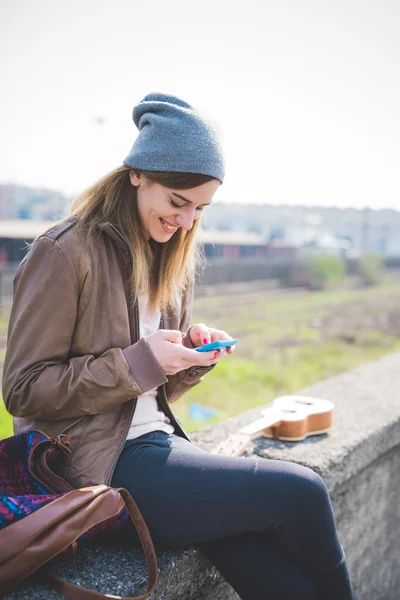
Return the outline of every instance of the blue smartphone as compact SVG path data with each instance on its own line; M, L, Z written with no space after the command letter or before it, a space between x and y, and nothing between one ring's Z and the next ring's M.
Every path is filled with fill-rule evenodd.
M230 347L236 344L238 341L237 339L233 339L231 340L215 341L215 342L201 346L195 348L196 351L200 352L204 352L213 350L218 349Z

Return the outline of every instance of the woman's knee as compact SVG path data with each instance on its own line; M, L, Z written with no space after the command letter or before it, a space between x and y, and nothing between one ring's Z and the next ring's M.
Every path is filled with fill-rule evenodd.
M302 471L297 482L297 489L302 498L304 497L305 501L318 503L327 501L329 499L329 495L326 484L321 476L313 470L307 467L302 467Z
M307 467L301 467L301 469L297 474L292 483L293 489L293 499L294 501L293 510L297 515L301 514L305 518L308 514L313 520L321 511L325 512L326 508L330 509L331 505L328 491L325 483L321 476L311 469Z
M321 510L321 507L330 507L329 494L325 483L321 476L311 469L307 467L286 461L267 460L258 467L255 488L260 501L270 506L273 502L280 511L286 509L295 520L300 514L304 517L307 513L314 515ZM266 459L258 459L262 462Z
M331 532L334 524L334 517L333 510L327 487L321 476L311 469L306 467L302 467L301 471L297 474L292 483L292 497L288 499L286 518L286 524L292 524L296 529L305 528L310 536L312 532Z

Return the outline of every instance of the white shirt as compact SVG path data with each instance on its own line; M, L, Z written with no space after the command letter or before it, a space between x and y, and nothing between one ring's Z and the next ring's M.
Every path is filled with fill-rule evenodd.
M174 433L174 428L165 414L159 407L157 400L157 387L138 397L135 411L128 434L127 439L132 439L153 431L164 431L169 434ZM158 309L151 311L148 305L148 295L141 295L139 298L139 324L140 338L150 336L158 330L161 316L160 310Z

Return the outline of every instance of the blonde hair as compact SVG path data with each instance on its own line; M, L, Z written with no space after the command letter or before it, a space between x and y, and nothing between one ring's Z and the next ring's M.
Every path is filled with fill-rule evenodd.
M179 228L166 244L147 239L143 231L138 210L136 187L131 184L130 177L131 167L121 166L108 174L80 195L72 204L71 214L79 217L77 224L78 236L101 236L100 224L107 222L114 224L127 241L132 269L129 285L132 303L141 293L148 293L150 305L165 310L176 306L177 292L189 288L193 285L197 266L200 262L201 254L195 238L200 220L195 220L190 230ZM152 182L176 189L190 189L213 179L209 176L197 174L152 172L134 170L142 174Z

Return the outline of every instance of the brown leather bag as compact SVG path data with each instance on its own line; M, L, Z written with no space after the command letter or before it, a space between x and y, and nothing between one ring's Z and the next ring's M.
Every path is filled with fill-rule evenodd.
M145 600L152 592L157 584L158 576L157 560L149 531L139 509L128 491L122 488L112 488L103 484L74 490L54 469L60 464L60 454L70 454L70 437L64 435L54 440L42 432L36 432L41 440L29 451L29 471L38 482L60 495L44 506L0 530L0 594L5 594L48 561L71 546L73 550L76 549L76 540L91 528L120 514L124 506L129 514L138 533L148 566L149 580L146 593L135 597L134 600ZM69 583L49 574L45 581L58 592L74 600L93 600L101 598L119 598L121 597L101 594Z

